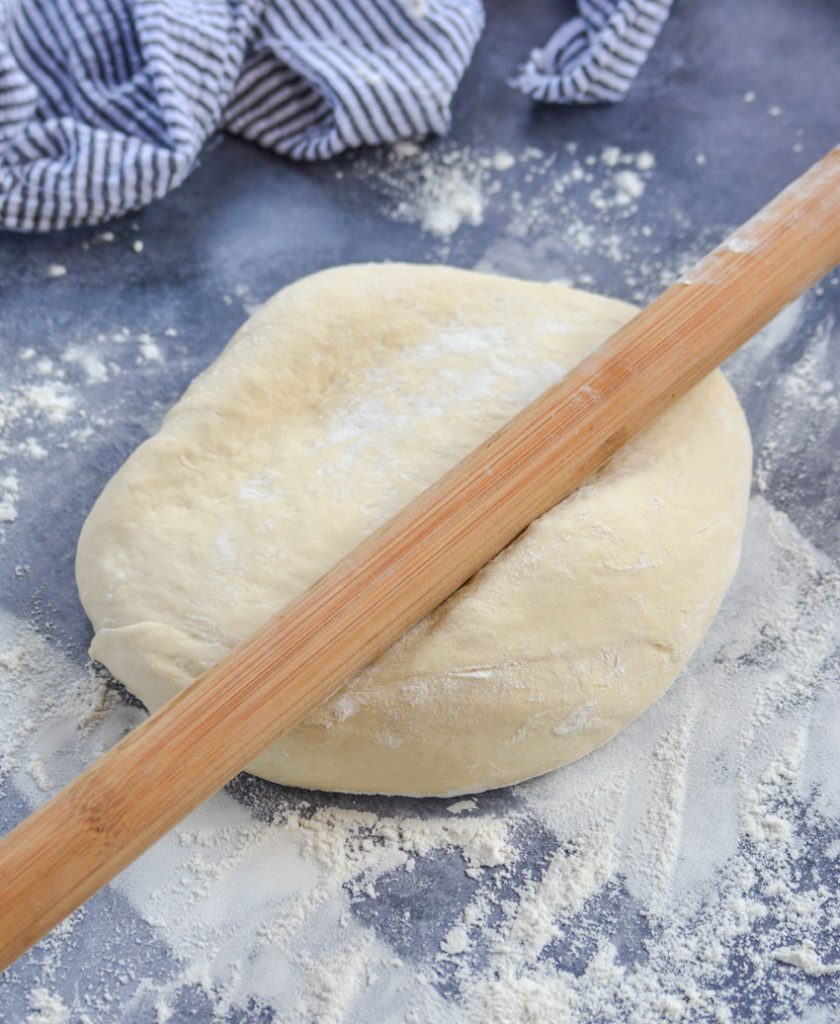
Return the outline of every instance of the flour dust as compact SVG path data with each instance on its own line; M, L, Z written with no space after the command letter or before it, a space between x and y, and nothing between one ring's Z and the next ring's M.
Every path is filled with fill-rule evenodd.
M800 452L834 451L836 325L810 298L791 307L729 364L728 372L747 406L756 440L756 478L740 571L708 636L667 696L609 744L575 764L526 784L452 803L306 794L242 776L187 819L15 966L0 993L1 1024L163 1024L184 1019L332 1024L596 1024L615 1019L641 1024L760 1024L772 1020L829 1024L840 1002L840 777L835 767L840 743L840 578L835 507L792 500L806 485L790 471ZM588 154L571 142L559 153L441 149L435 156L404 143L382 165L358 160L388 215L418 226L441 259L457 252L462 233L487 231L479 268L592 287L596 265L599 290L642 302L680 274L716 237L684 219L692 241L675 254L655 251L655 154L610 147ZM71 656L30 624L3 613L0 630L0 801L14 819L38 805L144 718L105 674ZM0 541L26 527L27 496L42 465L63 448L94 443L108 427L96 396L130 368L160 374L181 351L175 327L153 333L123 330L70 342L58 360L26 348L3 371L0 407ZM252 309L258 301L244 284L223 300ZM527 189L505 184L513 164L526 169ZM45 267L45 280L72 280L72 264L64 275Z

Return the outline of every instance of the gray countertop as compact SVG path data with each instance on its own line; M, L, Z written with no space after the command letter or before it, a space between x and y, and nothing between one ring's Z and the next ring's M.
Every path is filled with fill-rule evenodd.
M209 363L254 306L297 277L342 262L385 260L436 261L546 279L561 278L619 298L642 301L839 141L840 9L833 0L796 4L779 0L679 3L627 101L614 107L567 109L534 106L506 84L521 57L551 34L565 5L488 3L488 27L455 101L450 137L425 144L425 155L397 160L386 150L354 154L322 164L293 164L230 138L215 138L183 187L152 207L109 226L114 241L103 240L100 229L0 238L0 343L4 394L32 393L41 359L60 369L74 407L66 414L32 406L8 419L4 471L18 475L17 518L5 524L0 556L3 610L11 621L30 623L65 663L84 672L90 629L78 602L73 575L74 544L85 516L100 489L196 373ZM840 348L829 343L840 308L840 289L836 273L801 304L785 329L769 333L759 358L735 360L730 372L751 423L756 449L756 493L830 564L840 553L837 408L827 399L840 378ZM138 996L147 980L174 978L173 949L121 890L110 889L97 896L59 939L30 953L0 981L0 1022L154 1021L153 1004ZM375 898L352 897L355 920L403 960L422 964L437 951L458 907L473 898L478 884L452 849L436 848L419 855L413 875L379 875ZM760 947L766 921L746 930L716 983L729 1017L685 1005L673 1019L705 1021L835 1020L840 1008L838 975L811 975L794 993L757 973L749 951ZM443 239L423 229L411 206L423 168L448 166L482 174L488 203L481 221ZM266 823L288 807L334 807L384 816L440 816L442 802L303 795L242 775L227 793L255 821ZM181 980L158 1019L178 1024L190 1020L362 1020L299 1007L277 1015L266 999L228 1000L192 980ZM631 208L594 206L583 191L552 194L550 183L579 161L600 188L611 174L599 155L607 145L656 157ZM609 921L629 964L651 936L645 915L621 889L605 887L578 917ZM535 816L517 827L518 866L497 889L498 899L521 899L523 878L540 873L556 843ZM806 840L800 868L836 892L840 820L822 817L818 845ZM595 950L557 938L538 954L576 977L584 972ZM33 800L12 774L0 777L0 824L9 828ZM824 915L813 937L825 962L840 960L840 920ZM481 797L480 813L503 818L522 803L518 787ZM634 1007L607 1000L599 1014L583 1007L568 1019L633 1021ZM112 711L124 728L141 714L115 689ZM457 1012L460 981L439 974L438 992ZM46 990L60 999L68 1015L49 1017L39 1002ZM97 748L81 738L67 763L90 760ZM496 173L491 158L502 149L517 158L511 170ZM107 382L81 354L92 348L106 361ZM838 648L821 662L836 690ZM398 999L379 1020L411 1019ZM837 735L840 712L836 700L823 728ZM31 437L46 456L32 458L20 447ZM590 245L579 231L589 221L597 239ZM51 263L67 267L65 276L48 278ZM840 602L827 602L824 613L836 620ZM810 834L803 797L801 836ZM620 238L612 248L600 241L611 233ZM785 421L792 402L802 414Z

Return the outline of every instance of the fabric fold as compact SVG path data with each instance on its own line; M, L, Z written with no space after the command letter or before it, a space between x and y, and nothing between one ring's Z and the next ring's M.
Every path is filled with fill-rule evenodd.
M514 81L514 85L535 100L548 103L567 104L589 104L619 101L623 98L641 69L669 14L672 0L579 0L579 15L562 25L544 47L534 50Z
M11 0L0 7L0 225L12 230L39 231L103 222L139 208L167 194L189 175L210 135L221 129L282 155L299 160L326 159L352 148L445 133L450 123L450 105L484 26L481 0ZM670 0L580 0L579 16L566 23L542 49L534 51L514 83L528 95L543 102L580 103L614 101L626 94L668 14Z

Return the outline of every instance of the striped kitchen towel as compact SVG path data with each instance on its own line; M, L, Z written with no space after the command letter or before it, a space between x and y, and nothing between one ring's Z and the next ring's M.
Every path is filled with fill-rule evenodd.
M545 102L582 104L616 101L622 99L644 63L670 10L672 0L578 0L579 16L562 25L543 48L534 51L515 83L534 99Z
M301 161L327 158L349 148L444 132L448 128L450 103L482 29L484 15L481 0L0 0L0 226L28 231L98 223L143 206L179 185L191 171L207 138L220 128ZM515 83L535 99L551 102L584 103L619 100L635 77L668 14L670 0L579 0L579 16L563 26L543 49L534 52Z

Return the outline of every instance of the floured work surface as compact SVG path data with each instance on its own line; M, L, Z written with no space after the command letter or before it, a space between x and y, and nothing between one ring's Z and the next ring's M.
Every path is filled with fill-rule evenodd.
M16 966L0 983L2 1024L137 1021L485 1022L834 1021L840 1003L838 889L840 829L838 658L840 522L836 473L840 291L836 274L751 343L726 369L748 413L755 443L755 476L741 569L710 635L665 698L606 747L545 779L463 801L417 801L304 794L242 776ZM634 137L650 96L640 92L621 109L542 119L524 129L496 114L492 147L443 142L434 158L404 150L284 174L248 147L222 145L188 186L135 222L58 238L3 239L1 520L4 608L0 654L0 821L8 828L144 716L84 660L89 633L75 596L71 560L82 519L106 480L253 307L282 284L319 267L351 259L448 259L459 265L571 283L642 303L826 148L832 132L811 98L774 94L762 68L741 66L729 92L698 108L687 85L668 80L662 124L644 138ZM815 6L784 25L784 38L821 39ZM765 154L758 183L735 174L746 158L736 139ZM744 4L762 46L771 46L772 18ZM676 151L663 121L689 109ZM662 58L652 55L654 84L675 51L663 37ZM466 199L452 168L476 187ZM697 33L710 27L692 10Z

